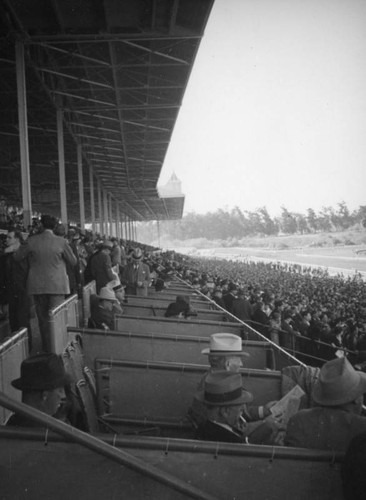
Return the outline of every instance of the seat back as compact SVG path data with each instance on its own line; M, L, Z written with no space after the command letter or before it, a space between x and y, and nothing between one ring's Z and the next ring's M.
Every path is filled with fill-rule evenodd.
M207 373L207 366L177 363L115 361L95 359L98 399L98 412L102 415L106 413L130 419L145 420L160 420L178 422L185 422L188 409L202 377ZM246 389L253 393L254 399L253 404L260 405L272 400L278 400L281 396L281 373L274 371L258 370L242 369L243 384Z
M120 359L132 361L149 361L175 362L208 365L208 356L201 353L202 350L209 347L210 343L209 337L199 337L163 334L151 334L109 331L104 332L92 329L84 329L81 333L84 351L88 361L93 365L95 358L114 359ZM265 368L275 369L273 348L270 343L259 341L243 341L243 350L248 353L250 357L244 357L243 362L246 368L267 369Z

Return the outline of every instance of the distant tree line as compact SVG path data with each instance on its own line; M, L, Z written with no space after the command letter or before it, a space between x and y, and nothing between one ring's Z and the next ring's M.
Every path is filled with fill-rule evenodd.
M324 207L318 212L311 208L307 209L307 214L289 211L286 207L282 206L280 216L272 218L265 207L261 207L254 211L241 210L238 206L230 210L219 209L214 212L209 212L205 214L189 213L179 220L171 221L164 221L159 223L159 229L162 235L167 236L173 239L184 240L200 238L205 238L209 240L261 236L274 236L282 234L292 235L299 234L305 234L347 230L358 224L366 225L366 205L360 207L356 210L350 212L345 202L338 203L336 208ZM143 224L143 231L147 236L150 227L152 237L156 238L156 221Z

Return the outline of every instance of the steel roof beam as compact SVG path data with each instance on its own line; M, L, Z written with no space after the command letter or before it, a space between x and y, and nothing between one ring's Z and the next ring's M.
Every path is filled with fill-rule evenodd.
M200 40L203 35L201 34L194 35L190 34L184 35L164 35L145 32L143 33L134 34L128 33L121 33L115 34L111 33L101 34L95 33L91 35L89 34L67 34L53 35L49 34L43 35L30 35L23 43L30 44L38 44L48 42L53 44L88 43L99 43L103 42L107 43L119 41L163 41Z
M125 40L120 41L124 44L140 50L145 51L163 58L167 59L172 60L181 64L185 65L189 65L189 62L186 61L182 59L171 56L169 54L165 54L162 52L151 49L147 47L145 47L133 42Z
M44 72L52 74L66 78L78 81L78 82L90 84L94 86L99 86L105 88L109 90L113 90L113 87L109 85L102 83L85 79L81 78L65 73L60 72L46 68L42 67L39 67L35 69L42 71L40 72Z
M81 100L83 101L92 102L98 104L102 104L106 106L110 106L109 110L112 107L114 107L114 103L112 103L105 101L98 100L96 99L88 98L78 95L53 89L50 91L54 94L68 97Z

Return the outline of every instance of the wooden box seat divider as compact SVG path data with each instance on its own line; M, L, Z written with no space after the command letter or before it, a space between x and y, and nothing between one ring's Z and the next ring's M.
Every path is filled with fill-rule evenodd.
M150 293L147 297L143 297L131 295L126 295L127 304L132 305L147 305L157 307L166 307L172 302L176 300L176 295L172 298L164 296L158 295L151 296ZM192 306L196 309L211 309L217 310L217 308L214 309L212 303L206 300L192 299L192 297L190 302Z
M103 417L107 414L129 419L144 420L162 420L180 423L187 420L186 415L198 386L202 378L207 372L207 366L184 363L167 363L150 361L144 362L104 359L95 359L95 369L98 391L98 411ZM249 391L253 393L254 399L253 404L261 405L273 400L278 400L281 396L281 373L277 371L244 369L240 371L243 378L243 386Z
M187 319L167 318L145 317L123 315L116 318L116 330L121 331L128 331L136 333L144 332L157 333L166 333L180 335L186 335L209 336L214 333L218 333L222 332L231 333L242 336L244 329L242 324L231 322L222 322L194 319L196 320ZM258 340L258 335L257 337L254 331L252 340Z
M169 362L175 362L208 365L208 356L201 353L202 350L209 347L210 341L209 337L173 335L168 334L140 333L109 331L90 329L74 329L74 333L78 333L81 335L84 353L90 364L93 364L96 358L113 359L121 359L133 361L143 361L147 360ZM243 349L250 355L242 360L246 368L265 369L276 369L274 349L270 343L262 341L250 341L243 341Z

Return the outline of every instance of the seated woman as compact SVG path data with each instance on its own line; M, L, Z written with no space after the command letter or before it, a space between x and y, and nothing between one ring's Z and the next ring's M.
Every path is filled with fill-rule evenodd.
M178 295L175 302L169 304L164 316L169 317L187 318L190 316L197 316L197 312L192 308L190 304L190 300L189 296Z

